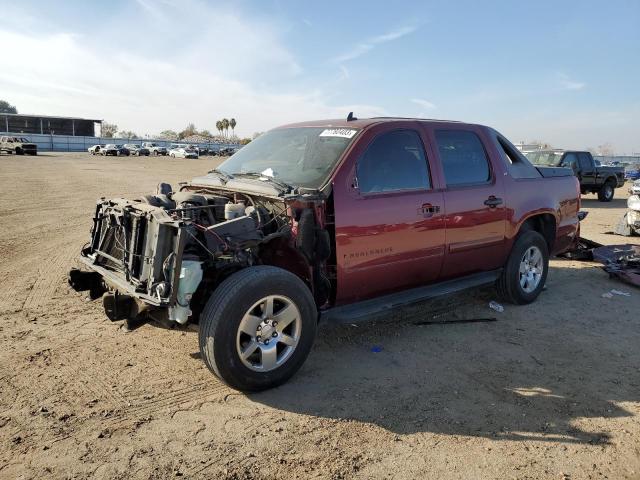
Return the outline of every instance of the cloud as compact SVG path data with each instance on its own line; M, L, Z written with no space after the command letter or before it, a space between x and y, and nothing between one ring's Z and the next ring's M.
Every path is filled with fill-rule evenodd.
M429 101L423 99L417 98L412 98L411 101L412 102L420 106L425 109L431 110L436 108L436 105Z
M340 72L341 70L340 80L345 80L350 78L350 73L348 69L343 65L340 65Z
M586 83L581 82L570 79L567 75L563 73L559 73L558 76L560 84L563 89L570 90L581 90L586 87Z
M90 37L70 33L30 35L0 30L0 45L20 45L21 56L29 62L7 62L0 73L0 93L23 113L45 114L102 118L116 124L122 129L132 130L140 134L153 134L168 128L180 129L192 121L200 128L213 130L216 119L233 116L238 120L237 133L245 135L271 128L280 124L317 118L343 118L351 110L361 116L383 116L387 113L379 107L364 104L350 105L335 104L328 95L319 90L281 91L266 84L254 84L244 78L258 78L266 67L258 57L266 56L275 62L282 78L294 78L297 74L290 62L296 62L274 36L260 39L262 47L243 60L253 64L256 70L251 73L247 66L236 67L237 59L214 56L215 61L208 61L209 57L195 58L190 55L151 55L146 52L101 45L103 36L97 35L99 42L93 43ZM206 51L209 45L196 43L186 50ZM252 26L244 24L241 29L246 32ZM240 47L245 53L250 50L248 45Z
M406 26L396 30L376 36L370 38L362 42L357 44L350 50L345 53L334 58L332 62L340 63L355 59L369 52L379 45L396 40L412 33L418 28L414 26Z

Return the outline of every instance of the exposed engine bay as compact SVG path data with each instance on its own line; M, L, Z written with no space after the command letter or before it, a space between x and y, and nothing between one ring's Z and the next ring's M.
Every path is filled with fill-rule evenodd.
M317 198L302 203L298 197L289 200L212 188L192 188L176 192L167 184L160 184L156 193L129 200L120 198L99 200L96 206L90 242L82 249L81 262L92 271L71 270L69 280L76 290L90 290L94 299L102 295L105 311L111 320L129 319L147 315L157 320L184 324L196 318L207 297L206 293L235 271L256 264L285 265L309 283L321 305L327 298L332 287L323 265L331 253L329 236L317 214L325 204Z

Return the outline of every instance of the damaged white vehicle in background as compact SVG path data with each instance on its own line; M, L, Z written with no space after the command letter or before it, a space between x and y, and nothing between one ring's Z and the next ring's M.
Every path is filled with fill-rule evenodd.
M640 235L640 180L633 183L629 190L630 195L627 200L627 211L619 221L615 229L616 234L627 236Z

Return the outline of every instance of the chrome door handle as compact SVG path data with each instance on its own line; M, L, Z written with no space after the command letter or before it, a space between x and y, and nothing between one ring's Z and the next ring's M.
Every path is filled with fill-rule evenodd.
M432 217L435 213L436 214L440 212L440 206L429 204L423 204L418 210L418 214L421 215L426 218Z
M490 208L494 208L503 203L503 200L492 195L488 199L484 201L484 204L490 207Z

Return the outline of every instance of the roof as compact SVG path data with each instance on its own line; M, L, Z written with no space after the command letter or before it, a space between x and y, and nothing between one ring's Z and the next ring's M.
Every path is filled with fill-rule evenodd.
M341 119L318 120L287 124L277 128L304 127L315 127L338 128L365 128L375 124L402 121L417 121L427 123L447 123L468 124L464 122L445 120L429 119L417 118L395 117L374 117L370 118L349 120L345 118Z
M42 118L57 119L68 120L72 120L89 121L101 123L103 122L103 120L93 119L88 119L76 117L70 117L56 116L46 115L24 114L20 114L4 113L0 112L0 116L19 117Z

